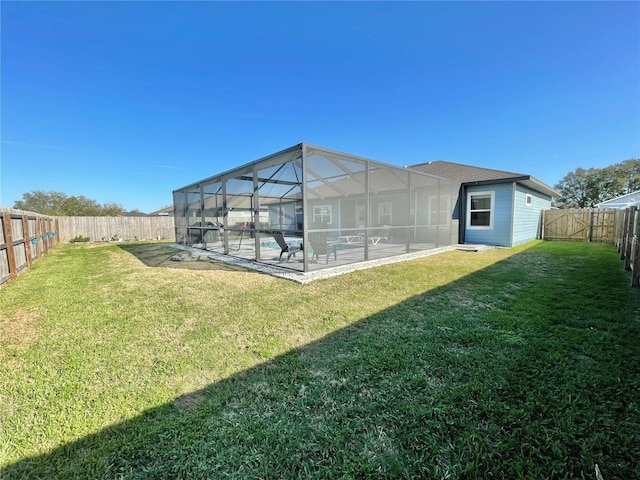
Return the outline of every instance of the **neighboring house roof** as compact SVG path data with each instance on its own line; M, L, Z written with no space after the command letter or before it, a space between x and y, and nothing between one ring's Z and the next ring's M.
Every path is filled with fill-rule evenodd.
M128 217L143 217L152 216L150 215L142 212L136 211L132 212L125 212L121 214L121 216Z
M174 214L174 207L175 206L171 205L150 213L149 215L158 216L173 216Z
M533 190L552 197L559 197L562 195L551 187L540 181L531 175L491 169L444 161L435 161L414 165L406 167L406 168L434 175L458 182L464 185L476 185L517 182L524 185Z
M640 204L640 190L624 195L596 204L596 207L600 209L618 209L625 208L636 205Z

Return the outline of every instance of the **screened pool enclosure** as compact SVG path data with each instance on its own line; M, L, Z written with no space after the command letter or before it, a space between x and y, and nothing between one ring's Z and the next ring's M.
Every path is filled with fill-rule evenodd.
M452 216L459 185L445 179L303 143L226 172L173 191L176 241L181 244L305 272L448 246L457 241L457 226L453 225Z

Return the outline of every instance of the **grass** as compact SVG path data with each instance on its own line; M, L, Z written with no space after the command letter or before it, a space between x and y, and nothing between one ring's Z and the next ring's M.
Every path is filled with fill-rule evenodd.
M479 253L453 252L340 276L304 286L210 262L170 262L174 251L162 243L60 245L0 293L0 478L506 478L595 478L596 463L606 480L640 478L640 292L632 288L613 246L597 244L537 242L517 249L500 249Z

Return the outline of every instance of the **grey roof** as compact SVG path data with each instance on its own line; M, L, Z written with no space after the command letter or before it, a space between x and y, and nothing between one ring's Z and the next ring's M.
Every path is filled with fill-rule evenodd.
M407 168L439 176L463 183L519 177L525 176L524 174L484 168L444 161L439 160L410 166Z
M531 175L479 167L444 161L439 160L410 166L406 168L415 170L459 182L464 185L476 185L513 182L520 183L536 191L552 197L558 197L562 195L551 187L533 177Z
M119 216L130 217L147 217L152 215L145 213L137 211L132 211L134 212L124 212Z
M640 190L605 201L596 204L596 207L600 209L605 209L610 208L619 209L640 204Z
M157 216L167 216L165 215L173 216L174 214L174 207L172 204L161 209L152 212L148 215Z

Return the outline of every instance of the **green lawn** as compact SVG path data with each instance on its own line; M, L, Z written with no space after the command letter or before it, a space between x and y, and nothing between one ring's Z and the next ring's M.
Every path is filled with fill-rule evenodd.
M479 478L595 478L596 463L606 480L640 478L640 291L632 288L614 247L600 244L536 242L517 249L497 249L479 253L451 252L302 285L210 262L169 262L174 251L162 243L102 244L61 244L0 293L0 479L29 478L169 478Z

